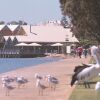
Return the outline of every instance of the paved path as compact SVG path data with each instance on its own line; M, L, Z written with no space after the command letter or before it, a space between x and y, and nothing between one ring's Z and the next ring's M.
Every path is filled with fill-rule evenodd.
M73 70L75 66L83 63L87 64L88 63L90 58L85 58L87 59L83 58L79 59L80 58L73 58L69 57L66 59L64 59L58 62L54 62L50 63L42 64L35 67L31 67L19 69L11 72L6 73L7 75L14 76L20 75L24 76L29 79L29 82L26 86L26 87L20 89L16 88L13 91L11 91L11 95L8 97L7 98L4 94L4 90L2 88L1 80L0 83L0 92L1 90L0 96L0 100L68 100L68 99L72 92L74 87L72 87L70 86L71 76L70 76L73 72ZM48 88L44 91L44 95L43 96L39 96L37 90L35 86L35 83L34 74L38 72L41 73L42 73L55 75L59 80L60 82L55 91L50 91L50 89ZM16 85L14 86L16 87Z

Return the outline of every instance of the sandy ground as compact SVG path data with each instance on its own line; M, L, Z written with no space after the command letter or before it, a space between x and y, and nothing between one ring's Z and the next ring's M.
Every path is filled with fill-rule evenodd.
M81 64L82 63L86 63L86 64L88 63L90 58L85 58L87 59L83 58L79 59L80 58L68 58L57 62L47 63L43 64L33 67L32 66L27 68L23 68L13 71L5 73L0 75L0 78L4 75L8 75L12 77L13 76L21 76L19 75L23 76L29 80L29 81L25 86L20 88L20 89L18 88L16 83L12 83L12 84L15 88L14 89L10 91L10 96L5 96L5 91L3 87L2 89L2 83L0 79L0 83L0 100L68 100L69 97L74 87L70 87L70 79L73 72L74 66L77 65ZM59 84L57 86L55 91L53 91L49 88L46 88L43 93L43 96L39 96L38 91L35 85L36 83L36 78L35 80L34 75L35 73L39 73L43 75L49 74L53 75L59 79ZM48 83L46 81L44 82L47 87L48 87Z

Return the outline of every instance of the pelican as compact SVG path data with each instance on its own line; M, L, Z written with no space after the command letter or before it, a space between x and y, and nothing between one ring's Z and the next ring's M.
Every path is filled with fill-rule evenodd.
M83 65L83 67L79 67L79 66L74 69L74 73L72 77L71 84L72 87L77 80L78 84L80 81L83 81L85 85L86 88L88 84L89 89L90 88L89 83L88 81L93 78L97 76L98 76L98 74L100 71L100 48L96 46L92 46L91 49L91 54L95 60L96 62L96 64L87 65Z
M95 91L100 92L100 82L97 82L95 86Z
M97 97L96 100L99 100L100 92L100 82L97 82L95 86L95 90L96 96Z

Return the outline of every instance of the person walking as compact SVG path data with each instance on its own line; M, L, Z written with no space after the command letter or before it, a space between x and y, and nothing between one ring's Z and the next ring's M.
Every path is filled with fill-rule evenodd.
M88 50L86 49L84 49L83 53L85 58L87 58Z
M81 47L78 47L78 52L79 58L81 58L83 51L82 45Z

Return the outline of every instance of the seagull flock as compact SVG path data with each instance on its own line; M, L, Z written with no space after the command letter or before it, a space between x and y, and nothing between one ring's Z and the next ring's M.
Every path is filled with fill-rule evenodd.
M59 82L58 79L51 75L47 75L43 76L37 73L35 75L36 82L36 86L38 89L38 91L39 95L43 95L43 91L47 88L49 87L50 89L55 91L56 87L56 86ZM43 85L44 81L47 81L48 82L48 86L47 87L44 83Z
M88 65L84 64L81 66L76 66L74 70L74 75L73 73L70 85L72 86L77 83L78 84L82 82L83 82L86 88L90 88L90 82L89 81L95 77L99 75L100 75L100 47L96 46L92 46L91 49L91 56L94 58L95 62L94 64L90 64ZM97 82L95 86L95 90L98 91L100 91L100 82Z
M10 95L10 91L14 89L15 88L12 84L12 82L16 82L16 83L18 86L19 89L20 87L26 85L24 84L28 82L28 80L22 76L14 77L4 76L3 75L1 79L2 83L2 87L3 87L5 91L5 95L8 96Z
M51 90L55 90L56 88L57 83L58 85L58 79L51 75L47 75L43 76L45 75L40 75L39 73L35 73L36 85L36 87L38 91L39 95L43 95L43 91L47 88L50 88ZM29 82L28 79L24 78L26 77L20 76L16 77L2 76L1 79L2 83L2 87L5 91L5 96L9 96L10 95L10 91L14 89L16 87L11 83L15 82L18 88L18 89L25 86L26 83ZM46 81L49 85L43 83L45 82L42 81Z
M93 58L94 58L96 63L87 65L85 64L84 63L81 67L80 65L75 67L74 71L74 75L73 73L71 81L70 85L72 86L77 83L77 84L81 82L83 82L86 88L90 88L90 83L89 81L95 77L99 75L100 75L100 47L96 46L92 46L91 49L91 54ZM50 88L51 90L55 91L57 83L58 84L59 84L59 80L55 77L49 74L47 75L40 75L39 73L35 73L34 77L36 81L36 84L35 84L38 91L39 96L40 95L43 95L43 93L46 88ZM16 83L19 89L21 86L25 86L25 84L29 81L24 77L23 76L13 77L14 78L7 76L2 76L1 81L2 79L2 86L5 90L5 95L8 96L10 95L10 91L14 89L15 87L10 83L15 82L16 82ZM95 86L95 90L100 92L100 82L97 82ZM48 84L48 85L44 83L47 82Z

